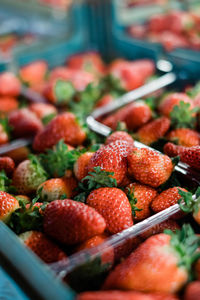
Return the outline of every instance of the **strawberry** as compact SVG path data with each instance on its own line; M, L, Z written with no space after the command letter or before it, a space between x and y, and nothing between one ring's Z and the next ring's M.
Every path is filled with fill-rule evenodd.
M102 170L104 170L108 172L113 172L113 178L115 178L117 182L117 185L121 183L127 171L127 164L126 157L131 150L132 146L128 143L126 141L122 141L118 140L118 141L112 143L101 148L97 151L94 154L91 158L89 163L88 166L88 170L91 171L96 167L100 166Z
M59 261L64 259L67 258L66 254L56 245L50 240L41 232L35 231L28 231L19 235L20 240L30 249L46 263L51 263Z
M85 133L79 125L77 121L75 116L71 113L66 112L61 114L57 116L41 131L37 134L34 140L33 145L34 150L42 152L48 148L50 148L55 145L59 142L59 140L63 139L65 143L69 143L70 145L74 146L82 144L85 139L86 139L86 135Z
M164 117L161 117L155 120L154 120L143 126L137 131L136 135L140 142L145 144L148 145L149 145L155 142L160 138L164 136L169 129L170 127L170 121L168 118Z
M114 247L115 258L115 262L119 262L122 261L123 258L127 257L131 253L139 246L141 242L141 238L138 236L137 236L133 238L129 238L123 241L121 241L119 245Z
M105 72L105 66L99 54L95 52L85 52L87 53L76 54L72 56L67 60L67 64L70 68L78 70L83 70L93 74L98 77L101 75L103 75Z
M13 183L17 190L19 194L29 194L35 191L41 183L43 183L47 178L46 174L43 168L36 157L32 155L29 159L22 162L18 165L13 174Z
M168 229L174 232L178 229L180 229L180 227L176 221L171 219L167 219L169 220L164 221L161 223L154 226L148 230L144 232L140 235L141 238L145 240L146 239L153 235L161 233L165 232L163 231L167 229Z
M7 156L3 157L0 157L0 171L3 170L4 170L6 174L12 174L14 170L15 166L15 164L12 158L11 158Z
M186 163L190 166L198 170L200 170L200 146L187 147L175 145L171 143L167 143L164 147L164 153L165 153L171 157L178 156L176 155L180 156L180 160L185 163Z
M185 103L189 103L191 108L193 108L192 100L184 93L171 93L173 94L169 94L163 99L162 100L159 106L159 109L160 113L167 117L170 117L170 113L171 113L174 107L180 105L181 100L182 101Z
M137 24L133 24L135 25L131 25L128 29L128 33L133 37L138 39L142 39L145 38L146 33L146 29L145 25Z
M6 223L9 221L11 215L19 206L18 202L14 197L7 193L3 191L0 191L0 220Z
M112 102L113 100L113 96L110 94L105 94L103 97L98 100L95 106L97 108L103 107L104 106Z
M26 205L26 204L30 204L31 202L31 201L30 197L29 197L25 195L18 195L14 197L16 198L19 203L20 201Z
M20 77L22 81L30 86L33 86L41 83L45 78L46 72L47 74L48 67L46 62L42 60L38 60L21 67L21 68L19 72Z
M186 287L184 294L184 300L196 300L200 299L200 282L198 281L193 281L195 282L190 282Z
M42 120L46 117L50 115L55 115L57 114L57 110L53 105L44 103L33 103L29 105L29 110L36 114L37 117Z
M75 178L71 177L69 178L53 178L48 180L44 182L39 186L37 190L40 196L43 201L48 201L48 202L64 198L70 198L74 196L74 190L77 186L77 182L76 182Z
M131 145L135 144L134 143L134 141L132 137L127 132L123 131L117 131L113 133L109 136L107 138L105 142L106 145L110 144L118 140L125 141L126 141Z
M179 201L181 197L179 193L179 189L180 190L187 192L187 190L183 188L179 187L175 187L165 190L152 200L151 206L152 210L156 213L168 208L169 207L175 204Z
M4 72L0 74L0 96L13 97L17 96L20 94L21 86L19 79L13 74L9 72Z
M11 112L9 115L9 124L12 128L13 130L13 134L18 137L20 137L34 135L43 128L41 121L36 117L36 115L26 108L24 108Z
M88 165L90 160L94 153L92 152L85 152L78 158L74 165L74 166L73 170L76 177L79 181L81 180L88 175Z
M16 164L17 164L26 159L27 159L28 155L29 155L30 151L28 147L21 147L19 148L18 148L14 150L12 150L6 153L6 155L13 159Z
M115 188L106 187L104 188L100 188L95 190L90 193L87 199L86 203L100 213L104 218L106 222L106 226L107 230L111 233L117 233L133 225L131 206L128 199L126 195L121 189Z
M103 118L102 123L109 127L110 127L114 130L116 130L117 126L119 122L124 122L129 111L133 104L130 104L118 110L117 112L113 113L107 117Z
M150 187L141 184L135 183L131 183L131 184L127 186L126 191L127 194L130 202L133 214L133 217L134 221L140 221L146 218L148 218L151 214L150 209L150 205L152 201L157 195L157 191L154 189Z
M10 127L9 127L7 119L0 119L0 145L2 145L8 143L9 139L9 135Z
M104 218L97 212L93 208L86 205L82 203L67 199L63 200L56 200L47 205L44 214L44 220L43 224L45 233L59 242L69 245L77 244L82 242L96 235L103 233L105 229L106 225Z
M129 110L124 120L124 123L125 121L127 127L130 131L134 131L134 130L139 128L145 124L152 118L152 114L151 110L147 104L143 101L141 100L136 102L131 106L130 106Z
M19 104L17 100L15 99L17 98L10 97L6 96L8 97L1 97L0 100L0 114L7 114L12 111L17 109Z
M157 187L159 186L168 180L173 170L173 165L171 159L166 155L164 155L146 148L142 148L140 149L134 148L132 152L128 156L128 161L129 171L132 176L141 183L148 185L152 187Z
M104 284L104 289L110 289L115 288L119 289L134 290L153 293L176 293L182 288L187 281L192 268L193 260L198 259L197 252L199 238L194 233L190 225L184 225L181 231L174 233L170 231L152 236L144 242L126 259L113 270L108 276Z
M177 142L178 144L179 145L187 147L197 146L200 145L200 136L198 132L197 131L186 128L180 128L170 131L170 132L167 136L168 140L172 142Z
M101 299L108 300L178 300L178 298L173 295L165 294L148 294L135 291L123 291L115 290L112 290L108 291L91 291L84 292L79 294L76 300L103 300Z

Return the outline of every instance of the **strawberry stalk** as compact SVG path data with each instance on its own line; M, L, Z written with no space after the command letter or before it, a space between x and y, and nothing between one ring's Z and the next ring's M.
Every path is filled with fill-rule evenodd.
M186 213L197 213L199 211L200 199L200 187L198 187L195 193L195 198L194 195L192 193L183 191L179 189L179 193L181 196L181 197L178 202L181 210Z
M174 107L170 114L172 128L194 128L197 120L193 113L195 113L199 111L199 108L197 108L191 109L190 103L185 103L184 101L180 101L180 104L175 106Z

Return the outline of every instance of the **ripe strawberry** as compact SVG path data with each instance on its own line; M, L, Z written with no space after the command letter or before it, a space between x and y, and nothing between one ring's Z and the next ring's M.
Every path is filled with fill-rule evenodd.
M55 145L59 142L59 140L63 139L65 143L69 143L70 145L74 146L82 144L86 137L85 133L79 125L77 121L75 116L71 113L66 112L61 114L57 116L41 131L37 134L35 138L33 143L33 147L36 151L40 151L41 152Z
M200 170L200 146L187 147L175 145L171 143L167 143L164 147L164 153L165 153L171 157L178 156L176 155L180 156L180 160L185 163L186 163L190 166L198 170Z
M110 127L114 130L116 130L117 126L119 122L124 122L128 113L130 109L133 104L130 104L118 110L117 112L113 113L107 117L103 118L102 123L109 127Z
M74 196L74 190L77 186L77 182L75 178L71 177L69 178L53 178L48 180L44 182L39 186L37 190L40 196L43 201L48 201L48 202L60 199L64 197L66 198L70 198Z
M116 140L126 141L131 145L135 144L134 143L134 141L132 137L127 132L123 131L117 131L113 133L109 136L107 138L105 142L106 145L111 144L113 142L118 141Z
M33 103L29 105L29 110L36 114L37 117L42 120L45 117L49 115L55 115L57 114L57 110L54 105L43 103Z
M176 221L171 219L164 221L161 223L154 226L150 229L141 234L140 237L145 240L146 239L153 235L157 234L165 232L163 231L167 229L168 229L174 232L178 229L180 229L180 227Z
M178 129L172 130L167 136L168 139L172 142L178 142L178 146L179 145L187 147L197 146L200 145L200 136L198 132L197 131L186 128L180 128Z
M92 152L85 152L78 158L74 165L74 166L73 170L76 177L79 181L81 180L88 175L88 165L90 160L94 153Z
M55 244L45 236L42 232L34 231L28 231L19 235L20 240L46 263L51 263L59 261L64 259L67 258L66 254Z
M128 156L128 161L129 171L132 176L142 184L146 184L152 187L157 187L159 186L168 180L173 170L173 165L171 159L167 156L154 151L150 150L146 148L142 148L140 149L134 148L132 152Z
M176 105L179 105L182 100L185 103L189 103L191 107L192 110L193 106L192 101L185 93L171 93L173 94L168 94L162 101L159 106L159 109L160 113L167 117L170 117L170 114L173 109Z
M145 124L152 118L152 114L151 110L147 104L143 101L142 100L134 103L130 108L124 120L126 124L128 129L132 131L139 128Z
M121 183L127 171L127 164L126 157L131 150L132 146L125 141L121 141L119 140L99 149L99 150L95 152L93 156L92 156L88 165L88 170L91 171L96 167L100 166L102 170L109 172L113 172L114 173L112 177L116 179L118 185L119 184Z
M0 100L0 114L7 114L12 111L17 109L19 104L17 100L15 98L11 97L1 97Z
M104 106L112 102L113 100L113 96L110 94L105 94L103 97L98 100L95 106L97 108L103 107Z
M196 300L200 299L200 282L198 281L193 281L195 282L190 282L186 287L184 294L184 300Z
M121 190L117 188L112 188L107 187L101 188L95 190L90 193L86 201L88 205L92 207L101 214L104 218L106 222L106 226L107 230L111 233L117 233L133 225L132 214L131 206L127 197L125 193Z
M104 218L97 212L92 208L82 203L67 199L63 200L56 200L47 205L44 214L44 231L45 233L59 242L69 245L77 244L82 242L96 235L103 233L105 229L106 225Z
M179 194L181 197L180 201L179 202L180 209L184 212L188 213L192 213L193 217L198 224L200 224L200 187L198 187L194 195L193 194L182 189L179 189ZM182 201L184 201L184 204L182 204Z
M33 86L38 84L42 82L44 79L48 69L47 63L45 61L41 60L37 60L22 67L21 68L19 72L20 77L22 81L30 86Z
M0 220L6 223L9 221L11 215L19 206L18 202L14 197L7 193L3 191L0 191Z
M157 191L154 189L150 187L140 184L136 183L132 183L126 187L126 195L127 193L130 202L133 214L133 218L134 220L139 221L149 217L151 214L150 209L150 205L152 201L157 195Z
M105 234L97 235L87 240L80 245L76 248L76 252L82 251L83 250L92 248L97 246L105 242L108 237L108 235ZM110 263L108 264L113 264L114 260L114 251L112 247L109 247L106 251L101 254L101 260L103 264Z
M0 96L4 96L13 97L17 96L20 94L21 86L19 79L13 74L9 72L4 72L0 74Z
M36 116L36 115L26 108L24 108L11 112L9 115L9 124L13 129L13 134L18 137L20 137L34 135L39 131L41 130L43 126L41 122Z
M19 194L29 194L35 191L41 183L42 183L47 179L46 174L36 157L32 156L31 156L29 160L26 160L20 163L15 170L13 174L13 184L16 188Z
M6 156L4 157L0 157L0 171L3 170L4 170L6 174L12 174L14 170L15 166L15 164L12 158Z
M157 141L160 138L164 136L169 129L170 127L170 121L168 118L164 117L157 118L159 119L154 120L143 126L138 130L136 135L140 142L145 144L148 145L152 144L152 143Z
M193 260L197 253L198 243L199 239L194 233L190 225L185 225L180 232L175 233L171 232L158 234L149 238L144 242L126 259L113 270L108 276L104 284L104 289L110 289L115 288L119 289L134 290L153 293L155 292L166 293L176 293L182 288L187 281L192 267ZM180 253L178 248L185 249ZM195 239L192 242L191 239Z
M139 246L141 242L141 238L139 236L135 236L137 237L127 239L121 242L119 245L114 247L115 258L115 262L119 262L126 257L131 253Z
M153 200L151 204L151 206L152 210L156 213L161 211L175 204L180 200L181 196L179 193L179 189L187 192L187 190L183 188L179 187L174 187L166 190L161 193L156 197Z
M178 298L173 295L165 294L148 294L135 291L123 291L115 290L112 290L108 291L90 291L84 292L79 294L76 300L103 300L101 299L108 300L178 300Z

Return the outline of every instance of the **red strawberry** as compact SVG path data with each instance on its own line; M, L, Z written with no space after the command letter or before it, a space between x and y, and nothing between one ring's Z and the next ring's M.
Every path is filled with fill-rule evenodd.
M200 170L200 146L187 147L175 145L171 143L167 143L164 147L164 152L171 157L176 156L180 156L180 160L185 163L186 163L190 166L198 170Z
M15 166L15 164L12 158L6 156L4 157L0 157L0 171L3 170L7 173L5 174L12 174L14 170Z
M142 39L145 38L146 32L146 26L144 25L138 24L134 24L136 25L131 25L128 29L129 34L133 37L138 39Z
M60 199L64 196L68 198L70 198L74 196L74 190L77 186L77 182L75 178L71 177L69 178L53 178L46 181L41 184L37 189L43 201L52 201ZM40 191L41 189L41 193Z
M164 136L169 129L170 127L170 121L168 118L164 117L159 117L161 118L156 119L145 125L138 130L136 135L140 142L145 144L148 145L152 144L152 143L157 141L160 138Z
M117 131L113 133L108 137L107 138L105 142L106 145L111 144L113 142L118 141L116 140L126 141L131 145L135 144L134 143L134 141L132 137L127 132L123 131Z
M112 188L106 187L104 188L99 188L91 192L88 197L86 202L103 216L106 222L107 230L111 233L117 233L133 225L131 206L127 197L125 193L121 190L117 188Z
M195 281L190 283L186 286L186 288L184 294L184 300L199 300L200 298L200 283L199 281Z
M92 152L85 152L78 158L74 165L74 173L76 177L79 181L81 180L88 175L88 165L90 160L94 153Z
M128 112L124 120L126 124L128 129L133 131L134 130L142 126L148 122L152 117L152 113L151 110L147 104L146 105L144 101L137 101L131 106L130 107Z
M161 32L158 36L157 42L159 42L162 44L166 51L171 51L175 49L176 48L186 48L190 45L189 44L187 40L184 35L182 35L167 31Z
M179 187L172 187L174 188L170 188L164 191L152 200L151 207L154 212L159 212L177 203L181 197L181 196L179 193L179 189L187 192L187 190L183 188Z
M167 29L168 27L168 16L163 14L157 14L153 16L152 15L150 19L149 20L148 25L149 31L152 32L157 32L159 33Z
M127 171L127 164L126 157L131 150L132 146L125 141L121 141L119 140L117 141L112 143L106 146L101 148L97 151L95 152L90 161L88 165L88 169L89 171L93 171L94 167L96 167L100 166L102 170L109 172L114 172L113 178L115 178L117 182L117 185L121 183Z
M139 236L135 236L137 237L127 239L123 241L117 246L116 245L114 249L115 257L115 262L119 262L122 261L123 258L127 257L131 253L139 246L141 242L141 238Z
M24 244L43 260L46 263L51 263L59 261L63 259L67 258L66 254L55 244L45 236L42 232L32 231L28 231L19 235L20 240L22 240Z
M0 95L3 96L14 97L19 95L20 94L21 86L19 79L13 74L9 72L4 72L0 74Z
M0 220L6 223L8 222L12 213L18 208L19 208L19 204L17 200L14 197L7 193L3 191L0 191Z
M142 239L146 239L153 235L161 233L163 233L165 229L168 229L174 232L178 229L180 229L180 227L175 220L170 219L154 226L150 229L141 234L140 236Z
M115 290L111 290L109 291L90 291L79 294L76 300L103 300L101 299L108 300L178 300L178 298L173 295L165 294L148 294L135 291L123 291Z
M134 148L132 152L129 154L128 159L129 171L132 176L142 184L146 184L153 187L157 187L159 186L168 180L173 170L173 165L171 159L167 156L154 151L150 150L146 148L142 148L140 149Z
M37 85L43 81L47 72L48 67L46 62L42 60L38 60L22 67L21 68L19 72L20 77L23 82L31 86Z
M149 217L151 213L150 210L150 205L152 201L157 195L157 191L154 189L150 187L136 183L131 183L131 184L127 186L126 190L131 206L133 212L133 216L134 220L139 221Z
M11 97L1 97L0 100L0 113L7 114L12 111L17 109L19 104L17 100L15 98Z
M158 234L149 238L144 242L126 259L113 270L108 276L104 284L104 289L110 289L115 288L119 289L134 290L153 293L157 292L164 293L176 293L182 288L187 281L192 267L192 263L191 258L197 254L198 242L198 237L195 238L195 234L190 226L185 225L181 231L177 233L170 232L170 234ZM183 247L184 251L180 256L179 247ZM187 257L190 262L189 264L185 263L185 257ZM194 238L194 243L190 244L191 238Z
M51 237L60 242L66 244L71 245L75 244L80 243L96 235L103 233L105 229L106 225L104 218L97 212L92 208L82 203L67 199L63 200L56 200L47 205L44 214L44 232Z
M42 119L47 116L52 114L55 115L57 114L57 110L53 105L44 103L32 103L29 107L30 111L31 111L36 114L36 116L40 119Z
M177 141L179 145L187 147L190 147L200 145L200 136L198 132L197 131L186 128L178 128L180 129L172 130L167 136L167 138L171 141Z
M75 116L71 113L66 112L61 114L57 116L41 131L37 134L35 138L33 143L33 147L36 151L40 151L41 152L53 146L58 143L59 140L63 139L65 143L69 143L70 145L74 146L82 144L86 137L85 133L79 125L77 121Z
M20 163L15 170L13 174L13 183L17 190L19 194L29 194L35 191L41 183L42 183L47 179L44 170L36 158L37 157L33 157L29 159L31 160L26 160Z
M185 103L189 103L191 107L192 110L193 106L192 101L185 93L173 93L168 95L162 100L162 101L159 106L159 110L164 116L169 117L171 112L175 106L180 104L181 100L182 101Z
M41 130L43 126L41 122L36 116L36 115L26 108L22 108L24 109L21 109L11 112L9 116L9 124L13 129L13 134L18 137L20 137L34 135L39 131Z
M101 98L99 99L95 106L97 108L99 108L108 104L112 102L113 100L113 96L110 94L106 94Z
M133 104L130 104L118 110L117 112L113 113L107 117L103 118L102 123L110 127L114 130L116 130L117 126L119 122L124 122L128 113L130 108L131 108Z

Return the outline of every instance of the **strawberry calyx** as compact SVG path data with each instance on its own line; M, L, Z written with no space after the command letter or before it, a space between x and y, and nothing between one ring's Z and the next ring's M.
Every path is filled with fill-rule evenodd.
M0 173L0 191L3 191L11 194L16 192L16 189L13 185L12 187L12 180L8 178L4 170L1 170Z
M180 101L179 105L175 105L173 109L170 114L172 128L194 128L196 123L196 118L194 115L194 113L198 112L200 108L196 107L192 109L190 103L185 103L184 101Z
M62 105L63 104L68 104L71 99L72 99L75 94L75 90L71 82L70 81L66 81L64 80L58 79L55 84L54 88L54 92L57 100L57 103Z
M56 113L53 113L49 114L43 117L42 120L43 125L47 126L46 125L51 121L52 121L52 120L56 115Z
M191 98L195 98L200 92L200 81L198 82L197 82L195 86L187 91L187 95L191 97Z
M132 190L129 188L127 188L127 196L129 200L131 207L133 216L136 217L136 212L138 211L142 211L142 209L140 209L136 206L137 202L137 198L134 195L134 188L133 186Z
M182 211L186 213L190 213L192 212L196 213L199 211L200 203L200 187L198 187L195 193L195 198L194 198L192 193L190 192L186 192L179 189L179 194L181 197L178 202L179 206Z
M178 261L178 266L180 267L184 267L188 273L189 277L190 280L193 276L192 271L192 266L200 257L200 253L198 249L200 245L200 237L197 236L190 225L188 224L184 224L181 229L174 232L170 230L164 230L164 233L170 235L171 237L170 241L170 245L175 251L179 258Z
M10 138L12 130L12 127L9 125L8 118L4 117L6 118L0 118L0 124L3 128L3 129L9 138Z
M78 195L74 197L74 200L77 201L85 203L87 197L90 193L92 191L95 189L97 189L103 187L117 187L117 183L115 178L111 177L112 176L114 175L114 172L109 172L102 170L100 166L96 166L98 167L94 167L94 171L87 173L90 175L88 175L81 180L81 182L79 182L78 187L77 189L79 193Z
M39 160L35 155L31 154L30 153L28 157L30 161L30 168L33 169L34 173L36 174L38 179L43 182L44 181L47 179L47 174L45 170Z

